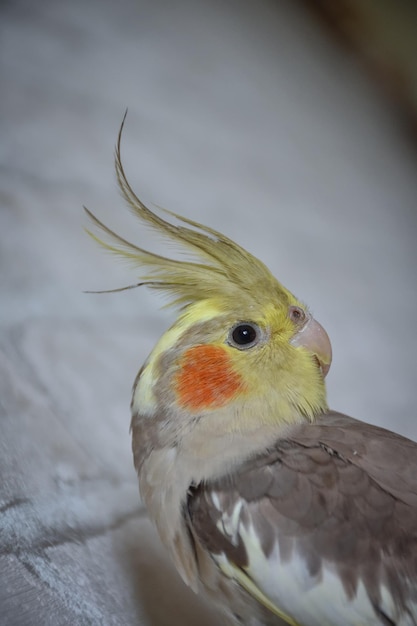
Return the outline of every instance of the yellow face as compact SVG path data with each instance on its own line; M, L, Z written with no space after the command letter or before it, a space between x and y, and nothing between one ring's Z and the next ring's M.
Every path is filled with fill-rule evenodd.
M293 413L295 408L302 415L312 418L314 414L326 408L324 374L330 359L330 345L326 334L323 346L315 346L311 338L299 344L298 339L305 333L308 339L308 327L312 324L319 326L293 296L259 307L256 303L234 311L226 311L224 303L200 302L190 306L177 322L161 339L155 348L143 370L134 401L142 413L147 406L149 413L156 408L156 400L151 390L156 385L161 385L161 359L170 370L164 377L170 387L170 402L175 402L179 408L195 414L206 413L239 402L266 402L273 406L273 413Z

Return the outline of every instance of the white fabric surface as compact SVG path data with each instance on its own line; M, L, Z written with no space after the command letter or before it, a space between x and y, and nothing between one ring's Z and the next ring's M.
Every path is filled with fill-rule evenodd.
M123 146L124 168L143 200L161 205L223 231L262 259L286 286L308 303L333 340L334 362L328 381L330 404L336 409L416 438L416 266L417 184L415 147L380 93L346 52L337 47L298 3L287 1L87 0L18 0L0 4L1 85L0 203L0 623L9 626L90 624L215 626L217 619L177 578L140 504L128 436L130 389L138 368L175 313L157 312L162 300L144 290L108 295L85 295L82 290L112 288L135 282L136 273L102 254L82 232L84 203L114 229L153 249L164 250L127 213L117 191L112 162L113 147L125 107L129 107Z

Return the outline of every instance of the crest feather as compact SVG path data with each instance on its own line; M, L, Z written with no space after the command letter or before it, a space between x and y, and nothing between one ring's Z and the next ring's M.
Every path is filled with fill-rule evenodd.
M177 244L184 251L193 253L202 262L196 262L172 259L146 250L133 244L110 229L85 207L86 213L96 228L104 234L103 239L87 229L87 233L105 249L130 261L136 266L150 269L140 275L141 283L155 289L160 289L169 293L174 297L170 304L183 305L211 298L223 298L232 299L250 294L251 299L257 300L260 295L271 297L271 290L288 293L276 280L264 264L233 241L219 232L190 219L164 209L160 209L186 226L173 224L148 208L137 196L132 189L125 174L121 159L121 139L127 112L126 112L119 131L115 152L115 165L118 184L124 198L132 211L141 221L167 239Z

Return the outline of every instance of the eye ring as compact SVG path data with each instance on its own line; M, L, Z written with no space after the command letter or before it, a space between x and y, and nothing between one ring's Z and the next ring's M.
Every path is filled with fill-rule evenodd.
M290 306L289 309L288 314L290 318L294 323L298 325L302 325L305 322L306 318L306 314L304 310L300 307L296 306Z
M252 322L239 322L229 331L228 344L240 350L244 350L249 349L258 344L262 337L262 332L258 325Z

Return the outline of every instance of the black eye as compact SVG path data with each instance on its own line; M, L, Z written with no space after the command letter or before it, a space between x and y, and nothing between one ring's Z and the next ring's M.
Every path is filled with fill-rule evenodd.
M242 349L251 347L257 343L261 336L261 331L255 324L251 323L238 323L232 330L230 334L229 343L235 347Z

